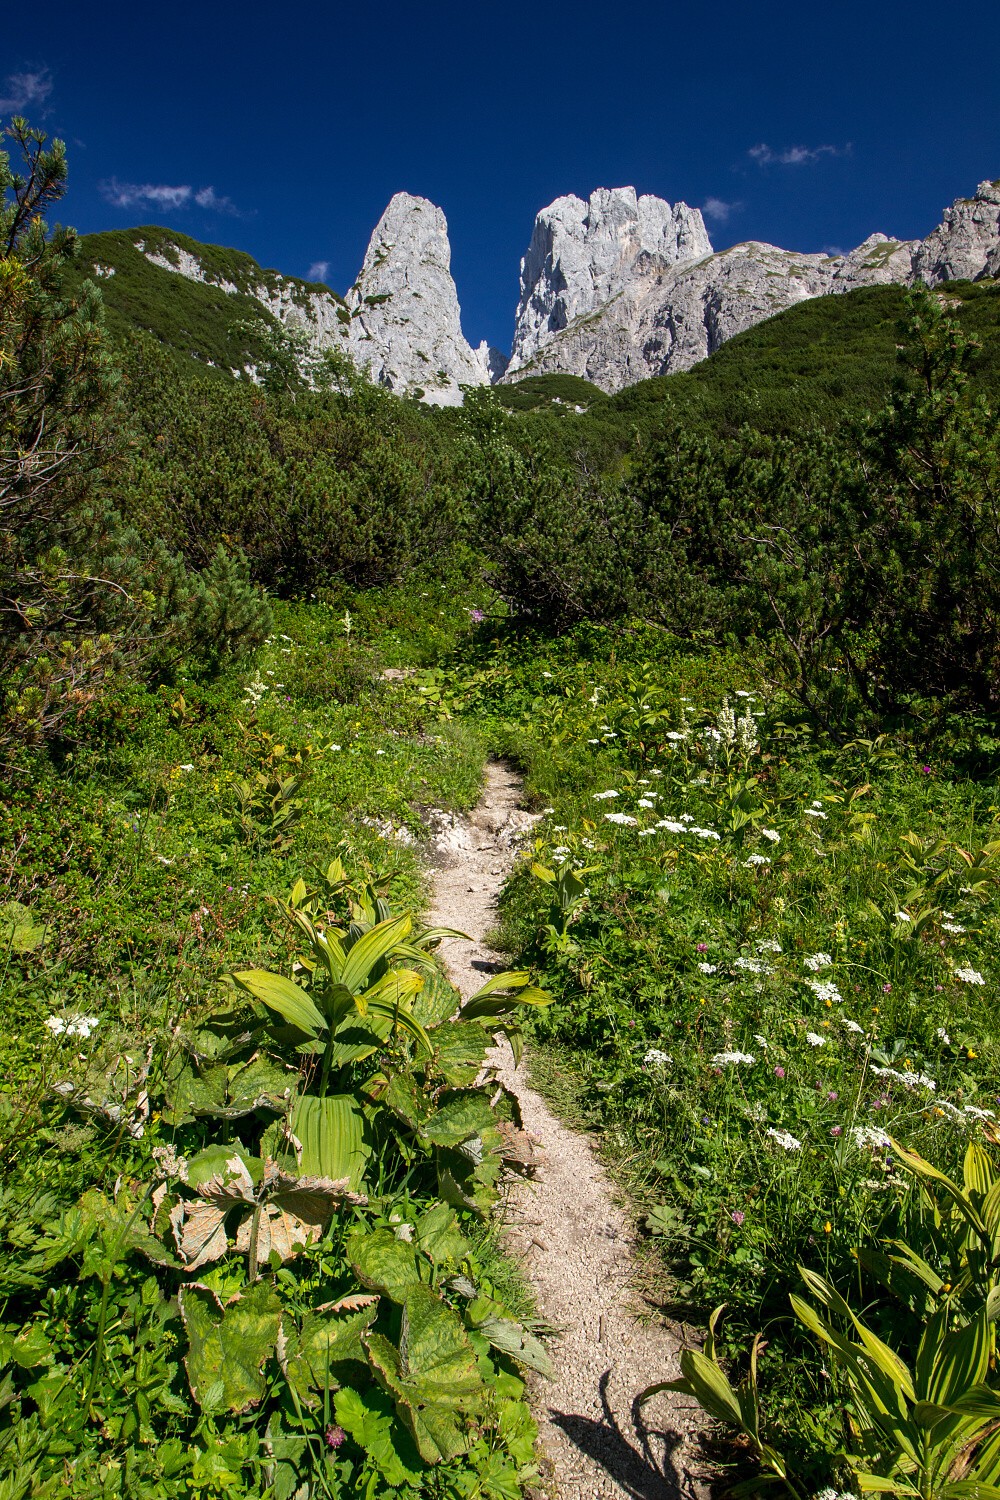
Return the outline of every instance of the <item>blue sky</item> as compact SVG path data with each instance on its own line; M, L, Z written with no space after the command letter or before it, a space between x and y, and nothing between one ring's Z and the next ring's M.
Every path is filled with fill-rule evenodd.
M1000 11L990 5L956 16L920 0L827 6L775 4L550 0L540 6L428 0L421 6L388 0L377 7L173 1L169 6L110 0L91 8L56 0L37 14L18 6L4 20L0 50L0 109L18 109L69 144L71 181L62 217L85 231L154 222L246 250L265 264L300 276L325 263L328 284L343 291L356 276L370 232L394 191L407 190L439 202L448 217L465 334L509 349L519 266L537 209L563 193L624 185L702 207L716 248L754 237L802 251L852 247L876 229L902 238L927 234L947 203L1000 173Z

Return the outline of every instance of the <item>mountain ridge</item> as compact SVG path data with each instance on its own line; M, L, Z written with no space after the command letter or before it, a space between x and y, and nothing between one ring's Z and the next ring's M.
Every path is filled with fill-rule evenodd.
M528 376L555 374L584 378L609 394L648 378L689 370L733 337L799 302L864 287L1000 277L1000 181L986 180L971 198L956 198L924 240L894 240L879 232L845 255L796 253L751 240L714 251L699 210L624 188L598 189L586 200L568 194L539 211L522 265L511 358L483 344L474 349L464 336L445 216L439 206L408 193L396 193L375 228L357 279L343 297L326 286L262 268L246 253L200 244L177 232L151 226L84 237L84 264L107 289L120 272L131 285L131 303L119 281L108 300L139 325L154 327L156 319L142 314L142 263L175 282L146 289L146 301L179 303L169 316L175 347L234 376L256 379L267 332L294 334L305 367L331 350L341 351L378 383L395 393L439 405L460 405L463 387L515 382ZM209 336L213 317L226 331ZM257 334L246 326L256 316L262 321Z

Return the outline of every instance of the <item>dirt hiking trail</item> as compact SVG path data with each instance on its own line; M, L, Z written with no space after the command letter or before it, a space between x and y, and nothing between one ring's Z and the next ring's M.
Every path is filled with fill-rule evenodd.
M692 1436L704 1423L703 1414L686 1396L660 1395L639 1411L634 1398L647 1385L678 1376L679 1337L654 1319L638 1320L628 1308L635 1271L628 1218L613 1200L610 1184L587 1139L563 1126L526 1082L505 1041L490 1058L505 1083L518 1095L525 1129L540 1139L543 1155L533 1181L515 1180L509 1188L505 1216L507 1245L533 1287L540 1316L559 1332L551 1350L556 1379L530 1378L544 1457L543 1493L561 1500L629 1497L633 1500L670 1500L707 1494L707 1486L699 1480ZM429 920L467 933L474 941L442 943L442 957L464 997L470 996L503 961L483 945L483 935L496 921L495 901L519 844L538 819L520 809L521 780L506 766L493 763L487 766L483 795L468 818L439 816L433 843L433 894Z

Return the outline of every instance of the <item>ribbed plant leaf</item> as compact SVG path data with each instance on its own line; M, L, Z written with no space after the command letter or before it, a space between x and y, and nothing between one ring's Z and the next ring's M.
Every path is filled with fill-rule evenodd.
M274 1352L280 1327L281 1309L274 1291L266 1282L257 1282L244 1294L224 1306L214 1291L198 1282L181 1287L178 1300L188 1339L188 1350L185 1361L191 1393L202 1408L243 1412L259 1402L267 1390L262 1368Z

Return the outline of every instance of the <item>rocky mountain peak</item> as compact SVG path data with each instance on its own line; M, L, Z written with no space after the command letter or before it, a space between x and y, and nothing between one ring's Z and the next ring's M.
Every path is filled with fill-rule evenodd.
M359 276L345 299L352 317L347 327L347 346L354 360L376 381L401 394L420 394L432 404L452 405L461 403L460 384L489 384L497 366L485 346L474 352L463 336L457 291L451 272L451 251L444 211L424 198L397 192L373 231Z
M537 215L531 241L521 264L520 294L510 370L527 364L555 333L606 304L639 277L654 276L670 267L713 254L700 211L680 202L674 205L652 195L637 196L634 187L595 190L586 202L572 194L557 199Z
M914 257L914 275L932 285L942 280L969 279L1000 275L1000 181L981 182L973 198L960 198L944 211L942 222L920 245Z

